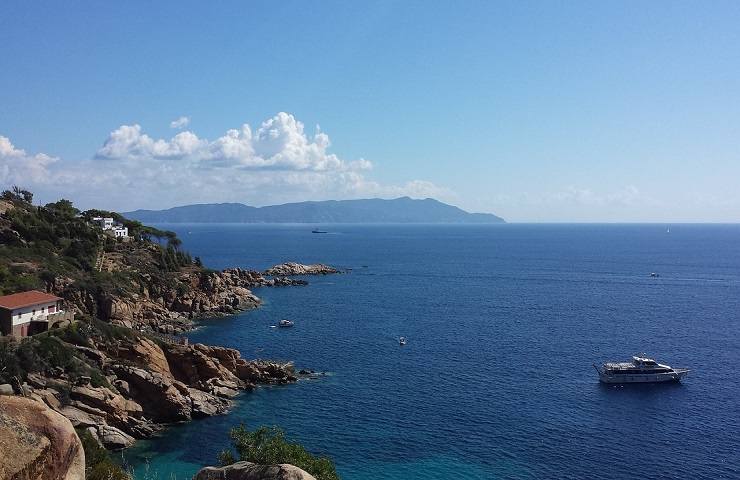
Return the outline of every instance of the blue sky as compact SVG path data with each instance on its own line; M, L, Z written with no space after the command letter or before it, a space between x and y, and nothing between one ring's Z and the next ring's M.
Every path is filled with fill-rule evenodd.
M41 202L69 196L82 206L117 209L160 208L195 202L236 201L256 205L311 199L409 196L433 196L470 210L493 212L513 221L739 221L740 213L740 2L386 2L62 2L4 1L0 11L0 180L32 187ZM172 129L172 121L188 118Z

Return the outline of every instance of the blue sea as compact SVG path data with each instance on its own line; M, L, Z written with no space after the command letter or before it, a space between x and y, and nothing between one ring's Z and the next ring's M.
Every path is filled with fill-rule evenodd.
M228 432L233 425L278 425L314 453L331 455L343 480L518 479L703 479L740 479L740 225L670 225L615 225L193 225L159 225L177 231L187 249L212 268L241 267L260 269L285 261L323 262L352 270L347 274L309 278L309 286L256 289L265 304L259 309L231 317L204 321L190 341L238 348L244 356L293 360L297 366L328 372L325 377L288 386L261 388L241 396L230 414L175 426L156 439L143 441L124 455L140 477L188 479L202 466L215 463L218 452L229 446ZM591 364L611 360L626 360L639 351L654 356L659 362L693 370L683 384L602 386ZM284 317L295 321L293 329L269 328ZM409 344L399 347L398 336L406 336ZM311 234L317 226L329 234Z

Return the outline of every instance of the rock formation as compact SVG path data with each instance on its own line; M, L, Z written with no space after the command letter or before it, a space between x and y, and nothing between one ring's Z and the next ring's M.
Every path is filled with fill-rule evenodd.
M64 298L69 306L79 313L92 315L115 324L144 331L154 331L170 334L183 332L192 328L192 320L197 318L228 315L256 308L261 304L261 300L251 292L251 288L306 285L307 281L276 276L268 279L258 272L238 268L228 269L218 272L192 268L172 273L173 278L166 281L151 275L142 275L132 278L128 293L114 292L88 292L74 288L75 283L72 278L59 277L48 287L49 291ZM119 271L125 271L131 266L119 265Z
M291 262L287 262L282 264L276 265L266 270L264 275L277 276L314 275L322 275L340 273L336 268L323 264L312 264L308 265Z
M70 421L44 404L30 399L14 396L1 396L0 401L0 479L15 480L85 480L85 460L83 448Z
M271 465L262 465L246 462L238 462L231 465L223 467L207 467L200 470L192 480L317 480L313 476L301 469L295 466L287 464Z
M252 389L258 384L278 384L296 381L293 365L264 361L248 361L242 358L237 350L221 347L212 347L200 344L186 345L157 342L143 335L135 334L112 342L96 336L90 338L88 347L76 346L78 350L106 376L93 385L89 377L72 378L66 373L57 369L29 374L21 388L27 395L63 415L76 427L87 429L108 449L128 448L137 438L149 437L161 428L163 424L226 413L231 405L231 399L241 391Z

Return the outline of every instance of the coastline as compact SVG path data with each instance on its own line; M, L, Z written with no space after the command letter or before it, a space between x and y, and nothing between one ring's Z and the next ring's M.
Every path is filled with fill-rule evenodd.
M85 311L91 304L79 296L67 297L67 301L78 313L78 320L63 327L32 338L34 343L56 341L78 361L83 361L88 375L74 374L66 367L28 374L25 382L17 386L21 393L45 404L68 419L74 427L85 431L110 451L129 448L138 440L150 438L174 424L229 413L236 398L260 385L283 385L293 383L303 376L296 373L292 362L262 359L246 360L237 349L189 342L185 334L217 317L228 317L259 308L262 302L250 289L256 288L308 285L306 280L289 278L296 275L339 273L335 269L322 265L317 267L291 263L275 266L273 271L264 273L236 268L218 272L202 270L179 272L179 277L189 282L189 287L169 296L128 298L107 295L96 302L104 306L102 320L97 320ZM68 283L56 282L51 288L68 295Z

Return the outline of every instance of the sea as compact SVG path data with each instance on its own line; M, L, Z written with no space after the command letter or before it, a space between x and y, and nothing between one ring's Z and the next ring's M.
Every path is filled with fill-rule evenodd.
M415 225L297 225L173 224L157 226L178 232L185 248L211 268L241 267L261 270L284 261L327 263L347 271L338 275L308 277L308 286L255 289L264 303L259 309L224 318L204 320L189 341L238 348L244 357L286 360L324 375L285 386L260 388L240 396L229 414L177 425L123 453L123 459L140 479L190 479L201 466L216 464L218 452L229 447L229 430L236 426L278 426L313 453L332 457L342 480L527 479L740 479L740 225L586 224ZM682 384L600 385L593 365L606 361L625 361L642 352L672 366L692 369ZM281 318L295 321L294 328L272 328Z

